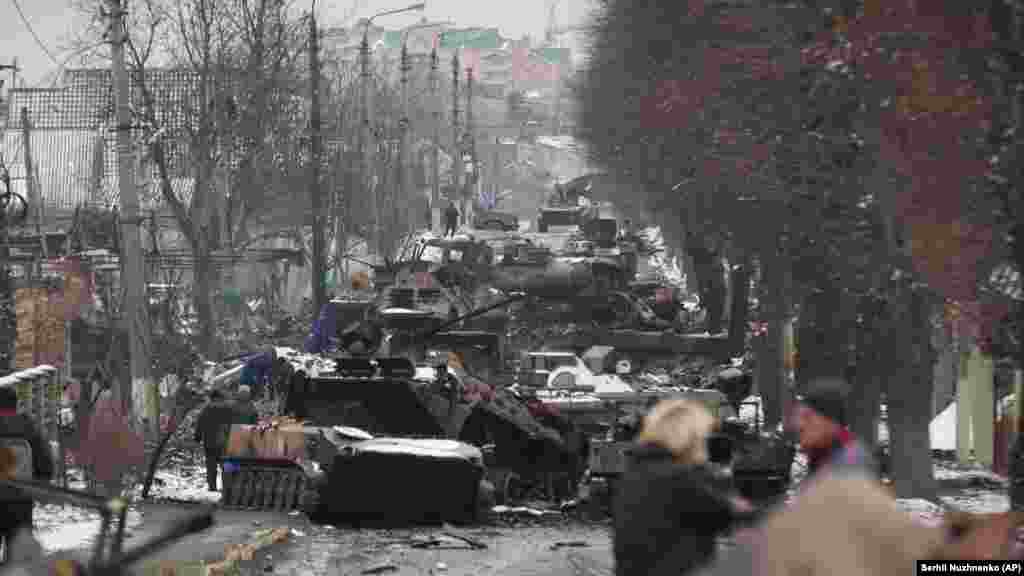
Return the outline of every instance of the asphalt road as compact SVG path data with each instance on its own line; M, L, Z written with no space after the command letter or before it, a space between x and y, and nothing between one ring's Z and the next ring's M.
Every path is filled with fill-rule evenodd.
M319 526L304 528L305 538L296 538L268 553L272 558L264 559L264 574L295 576L343 576L369 574L392 574L398 576L432 574L444 574L450 576L507 576L576 575L610 576L613 572L609 529L605 525L561 521L542 525L492 526L458 528L430 528L395 530L358 530ZM467 537L483 547L476 548L457 537Z
M610 533L606 524L582 522L559 517L542 521L512 522L500 517L489 525L465 527L431 527L389 530L355 529L311 524L304 515L279 513L221 510L216 513L214 526L204 532L187 537L149 557L146 561L133 567L133 573L148 576L204 576L202 564L222 561L229 546L253 542L261 530L286 527L291 531L288 541L259 550L252 559L241 563L237 572L242 575L323 576L377 574L411 575L442 574L453 576L508 576L571 575L611 576L612 572ZM130 530L125 549L151 537L168 523L188 512L186 507L148 502L140 507L142 523ZM67 553L80 558L88 555L87 548ZM475 546L460 538L468 538Z

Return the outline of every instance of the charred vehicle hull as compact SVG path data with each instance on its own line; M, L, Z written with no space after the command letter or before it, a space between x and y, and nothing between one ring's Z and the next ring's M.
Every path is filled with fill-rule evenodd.
M396 438L375 438L351 444L331 444L339 449L329 451L323 458L327 461L323 473L313 478L301 505L314 521L348 517L358 524L394 524L412 520L418 523L472 522L487 505L487 490L480 487L485 474L482 453L476 448L460 442L444 440ZM415 478L415 486L410 486L410 478Z
M403 359L374 361L359 359L339 359L333 372L310 377L303 371L285 376L279 390L295 418L255 426L233 425L223 461L225 506L282 510L301 508L317 518L363 523L370 517L382 522L465 521L475 517L489 501L490 488L482 482L484 471L481 450L461 442L443 439L446 427L433 416L423 399L430 392L410 380L412 364ZM407 479L416 477L416 489L410 491ZM316 425L301 425L302 420Z

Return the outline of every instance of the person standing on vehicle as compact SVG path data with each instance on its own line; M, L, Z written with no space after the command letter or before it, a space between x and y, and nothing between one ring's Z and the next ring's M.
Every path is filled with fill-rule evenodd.
M256 425L258 420L258 415L253 403L251 389L249 386L243 385L238 388L236 400L233 406L233 415L232 424Z
M446 224L445 233L445 237L453 237L457 231L460 213L455 204L454 201L450 201L448 206L445 211L445 218Z
M207 486L210 491L218 491L217 482L219 463L227 443L230 426L234 419L234 410L232 405L227 402L222 392L214 389L210 394L209 404L202 410L196 424L195 440L202 443L205 459Z
M752 506L740 497L725 494L714 487L714 476L708 467L708 437L715 425L715 418L700 402L682 399L660 401L645 418L625 472L617 483L613 499L613 542L617 576L640 576L679 575L705 565L713 559L718 536L738 522L753 522L757 516Z
M6 442L13 441L25 441L31 450L31 468L34 481L47 483L52 479L54 467L49 447L32 421L22 414L17 414L17 394L13 387L2 387L0 391L0 444L3 454L2 462L3 466L2 474L6 478L14 479L15 472L19 466L17 459L17 452ZM0 489L0 504L5 512L0 523L0 536L8 543L12 542L19 531L26 530L31 533L33 525L33 499L21 491L13 488L4 487Z
M827 468L850 466L864 468L877 473L877 467L870 453L846 426L848 387L843 379L835 377L813 379L806 388L805 393L799 398L794 416L800 447L808 459L808 478Z

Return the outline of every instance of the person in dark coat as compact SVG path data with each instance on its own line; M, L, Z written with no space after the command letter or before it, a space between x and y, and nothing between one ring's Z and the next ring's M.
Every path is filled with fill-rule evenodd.
M454 236L458 228L458 225L460 214L454 202L449 202L449 204L445 211L445 224L446 222L445 233L445 237Z
M795 416L795 427L799 436L800 447L807 457L808 465L808 479L825 468L850 466L864 468L876 475L878 470L871 454L846 426L848 387L843 378L815 378L807 386L796 407Z
M661 401L645 418L625 472L617 483L613 500L613 542L617 576L642 576L679 575L705 565L714 558L717 537L737 523L754 522L758 513L740 497L727 495L714 487L714 474L706 466L708 459L707 439L715 424L714 416L700 403L681 399Z
M218 491L217 480L219 462L226 446L231 424L235 418L235 411L233 406L227 402L222 392L215 390L210 393L210 401L200 414L196 424L195 440L202 443L205 457L207 485L210 491Z
M258 414L252 402L252 393L249 386L243 385L239 387L236 399L233 405L233 417L231 423L235 424L256 425L258 421Z
M0 439L17 439L26 441L31 449L31 467L34 481L47 482L52 479L54 468L49 446L33 422L24 415L17 414L17 393L12 387L2 387L0 391ZM0 504L4 511L3 517L0 521L0 534L7 542L11 542L19 531L24 529L31 532L33 524L33 499L16 488L0 488ZM16 451L4 446L3 454L4 468L1 472L3 476L13 479L14 472L18 467Z

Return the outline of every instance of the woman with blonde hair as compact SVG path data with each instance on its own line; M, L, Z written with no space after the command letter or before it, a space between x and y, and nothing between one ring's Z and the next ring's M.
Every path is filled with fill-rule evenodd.
M645 416L625 472L618 481L613 499L614 550L617 576L681 574L707 564L713 558L718 536L737 523L754 521L754 510L742 499L722 493L713 486L713 479L708 467L708 440L717 425L716 419L702 403L685 399L662 400Z

